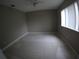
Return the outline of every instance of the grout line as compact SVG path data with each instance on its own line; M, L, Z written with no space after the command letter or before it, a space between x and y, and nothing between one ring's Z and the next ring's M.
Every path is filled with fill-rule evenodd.
M63 36L62 37L65 42L72 50L75 54L75 55L79 55L78 54L75 49L71 46L72 45L68 43L66 39L65 41L64 38L67 39L62 33L59 33Z
M7 45L2 49L4 51L10 47L17 42L26 35L28 35L28 32L24 33L24 34L20 36L16 39Z

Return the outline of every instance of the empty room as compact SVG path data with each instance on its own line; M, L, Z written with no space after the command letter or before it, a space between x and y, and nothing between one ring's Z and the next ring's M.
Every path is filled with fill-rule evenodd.
M79 0L0 0L0 59L79 59Z

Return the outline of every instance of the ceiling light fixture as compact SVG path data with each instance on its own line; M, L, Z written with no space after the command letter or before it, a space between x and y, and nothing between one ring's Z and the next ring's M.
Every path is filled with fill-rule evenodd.
M43 2L44 1L34 0L26 0L27 3L28 1L28 3L33 5L35 7L39 4Z
M42 3L42 1L35 0L31 0L32 3L35 8L39 3Z
M39 5L39 1L38 0L34 0L33 4L34 8L38 3Z

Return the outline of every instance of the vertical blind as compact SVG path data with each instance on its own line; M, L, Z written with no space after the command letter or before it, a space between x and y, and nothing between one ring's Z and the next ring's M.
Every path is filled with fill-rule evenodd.
M67 28L72 29L78 31L79 29L79 24L78 11L78 4L75 2L76 3L72 4L66 8L61 11L61 26L63 26Z

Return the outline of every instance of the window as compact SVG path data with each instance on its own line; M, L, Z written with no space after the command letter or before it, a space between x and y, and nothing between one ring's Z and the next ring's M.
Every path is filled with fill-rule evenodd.
M70 29L77 31L79 31L79 20L78 15L79 17L78 12L78 4L75 2L76 3L72 4L66 8L61 11L61 26L63 26Z

